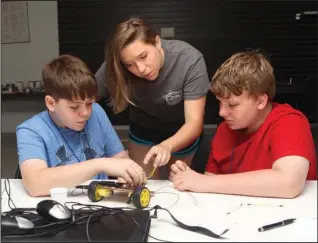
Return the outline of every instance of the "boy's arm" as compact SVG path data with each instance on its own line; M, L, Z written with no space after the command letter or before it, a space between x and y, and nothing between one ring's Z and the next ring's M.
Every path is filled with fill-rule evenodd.
M316 161L312 161L314 150L314 145L310 128L308 121L305 117L299 114L291 114L280 118L273 126L273 130L271 131L270 146L271 151L274 162L271 169L267 169L229 175L212 176L210 179L212 191L218 192L222 191L225 193L249 195L255 196L274 197L293 198L300 194L304 187L310 164L316 163Z
M234 174L204 176L200 179L198 191L205 192L209 192L229 194L247 195L252 196L270 197L293 198L300 194L304 187L309 166L309 162L306 158L299 156L287 156L280 159L275 162L272 169L267 169Z
M111 174L111 163L117 163L111 159L99 158L78 163L69 165L65 165L51 168L48 168L46 161L39 159L30 159L22 162L20 166L21 173L23 180L24 186L31 196L43 196L48 195L51 188L58 187L63 187L72 188L90 179L97 174L103 172Z
M127 150L123 151L122 151L117 154L113 155L112 158L125 158L129 159L129 155Z
M226 194L232 194L253 196L268 197L293 198L300 194L304 187L307 174L308 173L309 163L306 158L299 156L287 156L280 159L275 162L272 169L268 169L232 174L214 175L210 173L200 174L190 169L190 168L175 175L172 181L177 189L182 191L187 190L198 192L206 192Z
M174 180L174 184L177 189L184 190L190 190L200 192L209 192L227 194L234 194L254 196L292 198L297 196L303 190L308 172L310 163L316 163L316 161L309 161L313 152L313 143L309 125L303 117L293 115L289 117L281 118L280 122L276 124L271 141L271 149L273 156L276 160L273 164L272 169L267 169L227 175L213 175L209 176L198 174L191 170L180 173ZM293 124L294 129L291 131L286 124Z
M45 145L40 136L36 134L33 130L27 127L19 127L17 130L17 143L21 173L25 187L31 196L41 196L48 195L51 188L58 187L64 187L71 188L88 180L97 174L103 172L110 175L123 177L128 182L133 182L137 184L144 181L141 167L129 159L115 158L102 158L94 159L75 164L58 166L58 167L49 168L47 163L48 159L46 155L46 150Z
M26 124L18 127L16 132L17 138L17 146L19 158L19 164L24 185L31 196L39 196L48 195L51 188L56 187L72 187L89 179L100 171L103 167L101 160L89 161L82 163L51 168L48 167L49 159L47 156L47 149L45 143L40 135L37 134L31 126Z

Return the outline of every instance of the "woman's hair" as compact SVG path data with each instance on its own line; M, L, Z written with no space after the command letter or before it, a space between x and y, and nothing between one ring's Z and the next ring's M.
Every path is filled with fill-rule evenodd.
M217 70L212 79L211 86L211 90L214 95L224 98L228 98L232 94L239 96L245 89L251 96L256 96L262 94L266 94L271 102L275 95L275 77L273 68L267 58L257 50L254 51L249 51L236 53L226 60Z
M119 113L126 109L129 103L133 104L131 97L133 90L132 80L133 76L121 62L120 57L120 53L125 47L133 42L138 39L142 41L146 44L150 44L155 45L156 39L157 34L155 29L153 28L143 20L137 17L132 17L128 19L128 20L117 25L115 32L111 37L108 42L105 49L106 73L106 86L111 96L111 104L115 113Z

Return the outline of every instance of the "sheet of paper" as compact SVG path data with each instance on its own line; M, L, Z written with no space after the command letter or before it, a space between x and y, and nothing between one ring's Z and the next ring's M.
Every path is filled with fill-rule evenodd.
M2 44L30 42L28 15L28 8L27 1L6 1L1 3L1 11L2 23L1 32L2 36L1 37Z

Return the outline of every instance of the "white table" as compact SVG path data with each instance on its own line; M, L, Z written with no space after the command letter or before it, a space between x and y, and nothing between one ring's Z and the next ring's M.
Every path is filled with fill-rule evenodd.
M215 239L179 228L165 211L158 210L158 219L152 219L150 231L150 235L163 240L170 241L189 241L193 242L212 241L286 241L308 241L317 242L317 181L308 181L304 190L297 198L291 199L262 198L216 194L179 192L173 188L170 181L149 180L147 186L152 191L158 191L151 199L150 206L159 205L162 207L167 207L174 216L182 222L191 225L200 225L210 229L216 233L220 233L227 228L231 229L224 235L226 239ZM11 197L17 207L35 207L37 203L47 198L34 198L29 196L25 190L21 180L10 180L11 190ZM127 194L118 193L120 194L101 200L98 204L110 207L128 206L126 205ZM258 232L258 228L261 226L283 220L289 218L297 218L296 222L290 225L271 230L264 232ZM69 196L67 201L75 201L88 204L93 204L86 195L80 196ZM7 196L5 192L2 195L2 211L9 211ZM2 179L2 184L1 191L4 191L4 179ZM148 241L155 241L150 236ZM248 206L243 206L246 204L255 204ZM280 208L276 205L284 205ZM244 205L240 207L243 202Z

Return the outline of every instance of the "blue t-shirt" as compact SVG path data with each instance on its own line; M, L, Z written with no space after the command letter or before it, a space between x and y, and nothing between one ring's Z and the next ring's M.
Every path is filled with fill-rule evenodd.
M99 104L93 103L91 116L82 131L76 131L69 129L58 127L50 117L48 111L44 111L36 115L19 125L16 130L17 138L17 144L19 160L19 164L26 160L33 159L40 159L47 162L48 167L54 167L68 164L72 164L96 158L107 157L111 157L124 150L123 146L108 117L105 112ZM104 173L100 173L92 179L106 179L109 177Z

